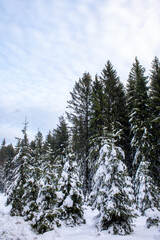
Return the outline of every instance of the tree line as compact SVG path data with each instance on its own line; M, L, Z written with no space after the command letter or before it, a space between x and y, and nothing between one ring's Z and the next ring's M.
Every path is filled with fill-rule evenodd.
M82 206L85 200L94 208L98 208L99 212L95 223L99 230L107 230L114 234L128 234L133 231L132 220L137 214L134 209L138 209L141 214L148 216L149 209L154 213L160 210L160 103L160 61L156 56L152 62L149 77L145 73L145 69L136 57L129 74L126 86L122 84L112 63L108 60L102 71L100 76L96 75L94 79L86 72L75 84L67 106L66 117L60 117L58 127L47 134L45 140L39 130L33 142L29 142L27 134L27 122L24 123L23 138L18 140L15 148L11 145L6 146L4 139L0 151L0 187L8 196L7 204L12 204L11 215L24 216L39 233L56 228L63 221L68 225L80 224L85 222ZM147 225L157 224L160 220L158 215L152 214L147 219Z

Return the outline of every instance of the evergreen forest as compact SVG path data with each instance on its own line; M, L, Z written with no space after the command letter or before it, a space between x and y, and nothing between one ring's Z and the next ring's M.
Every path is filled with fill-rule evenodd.
M133 232L133 219L141 215L147 216L146 224L148 228L160 224L160 61L156 56L151 63L151 68L147 77L144 68L136 57L129 72L126 86L123 85L112 64L108 59L101 73L93 78L87 71L76 81L67 104L67 109L63 116L59 117L59 122L56 128L49 131L45 138L39 130L33 141L29 141L27 133L28 124L26 119L22 132L24 137L17 139L17 146L7 145L4 139L0 148L0 190L7 195L7 205L11 205L11 216L23 216L39 234L55 229L63 224L70 226L85 224L84 212L83 208L86 203L99 211L95 221L95 225L99 231L106 230L112 234L125 235Z

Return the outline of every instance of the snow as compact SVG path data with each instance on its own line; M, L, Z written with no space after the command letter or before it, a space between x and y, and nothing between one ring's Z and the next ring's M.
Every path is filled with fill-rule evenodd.
M64 195L65 194L61 191L57 191L56 194L58 199L63 199Z
M145 212L145 216L149 218L149 217L156 218L156 217L160 218L160 211L157 210L159 209L154 208L152 209L147 209Z
M70 195L68 195L64 201L63 204L63 206L69 207L69 208L73 206L73 200L72 200Z
M87 240L108 240L106 239L113 240L160 240L160 233L156 227L152 227L149 229L147 229L145 224L147 219L144 217L139 217L135 220L134 225L135 223L134 233L126 236L122 236L110 235L104 231L99 233L94 226L94 217L98 214L97 210L93 210L89 207L85 205L85 215L86 223L79 226L74 227L67 227L63 226L55 232L56 231L50 231L45 233L41 235L37 235L32 229L29 224L29 222L25 222L22 217L12 217L9 215L10 207L5 207L6 197L2 194L0 194L0 240L82 240L80 239Z

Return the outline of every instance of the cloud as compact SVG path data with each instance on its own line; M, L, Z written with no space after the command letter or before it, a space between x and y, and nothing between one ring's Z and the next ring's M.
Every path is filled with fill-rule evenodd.
M127 73L128 70L123 62L130 62L130 64L134 61L134 57L137 56L144 62L142 63L148 67L146 68L150 67L150 62L154 56L158 53L157 48L160 37L158 33L159 23L156 18L160 18L158 11L158 4L160 8L160 1L140 1L138 0L130 2L129 6L126 1L120 1L106 1L106 5L101 8L100 12L101 18L100 31L105 33L102 38L101 45L106 47L110 49L109 54L115 63L119 65L119 62L121 67L120 74L122 77L127 75L122 73L122 71Z
M1 36L0 43L0 75L1 91L0 100L1 104L0 108L1 114L3 111L3 118L0 122L0 135L5 137L5 131L1 130L5 125L6 133L17 124L21 130L21 123L26 115L31 123L31 128L35 133L38 128L42 128L44 132L56 126L59 117L65 110L66 105L75 82L80 78L85 71L90 72L93 77L97 72L99 75L108 59L112 62L118 74L123 82L126 83L131 66L136 55L143 66L149 69L153 58L160 52L159 41L160 43L159 27L160 17L159 12L160 4L159 0L137 0L128 2L128 0L83 0L71 1L41 0L25 1L15 0L13 5L9 0L2 0L0 3L0 32Z

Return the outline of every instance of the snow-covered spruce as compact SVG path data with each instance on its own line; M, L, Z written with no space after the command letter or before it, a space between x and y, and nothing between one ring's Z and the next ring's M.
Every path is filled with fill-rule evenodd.
M35 212L33 212L33 216L31 226L36 229L38 233L43 233L54 229L58 226L60 225L57 215L58 215L56 206L57 202L57 197L56 193L57 187L57 179L56 172L57 170L55 169L56 163L55 161L53 152L51 148L50 143L47 143L45 155L44 153L43 158L41 161L41 177L39 178L38 185L39 190L38 191L38 195L36 201L37 208Z
M158 225L158 222L160 222L160 190L158 186L157 187L155 183L150 175L150 163L143 156L143 158L136 173L134 183L136 198L137 205L140 210L142 215L146 215L148 217L147 222L146 221L148 227L149 227L153 225Z
M55 206L56 206L56 196L54 182L51 173L47 172L49 173L46 173L46 177L42 178L40 183L40 187L39 194L37 200L38 209L37 212L34 212L34 216L32 220L32 227L36 229L38 233L42 233L55 229L59 224L59 222L57 218L57 210Z
M39 132L38 131L34 144L35 144L33 149L32 152L32 161L31 159L32 165L32 174L30 180L29 178L26 184L27 190L27 200L26 205L24 209L25 215L25 220L29 220L31 221L34 217L38 210L38 205L37 200L39 192L40 186L40 180L43 172L42 167L43 159L42 148L43 144L42 139L42 134Z
M66 225L74 226L75 225L80 224L85 222L83 216L83 210L82 206L83 202L83 196L81 188L81 183L79 179L79 170L77 164L75 160L75 155L71 151L65 156L64 160L64 164L60 179L59 178L57 195L58 199L58 206L57 206L59 213L59 218L63 221L64 221Z
M121 148L115 146L113 142L109 139L104 141L103 147L100 149L97 172L96 172L93 183L93 190L90 196L93 207L98 209L99 211L95 224L99 231L108 230L109 233L114 234L124 235L129 234L133 231L132 224L132 219L136 216L134 212L134 197L132 184L131 179L128 174L126 167L122 161L124 158L124 154Z
M11 215L14 216L22 216L26 215L24 209L26 205L28 200L27 195L28 197L28 186L27 181L31 178L32 174L32 169L31 160L32 158L31 153L31 149L30 149L28 140L26 132L26 125L23 131L24 135L24 138L20 141L19 148L17 155L14 157L13 162L16 167L13 174L14 176L14 180L10 187L8 191L8 195L7 204L11 204L12 208L11 209Z

